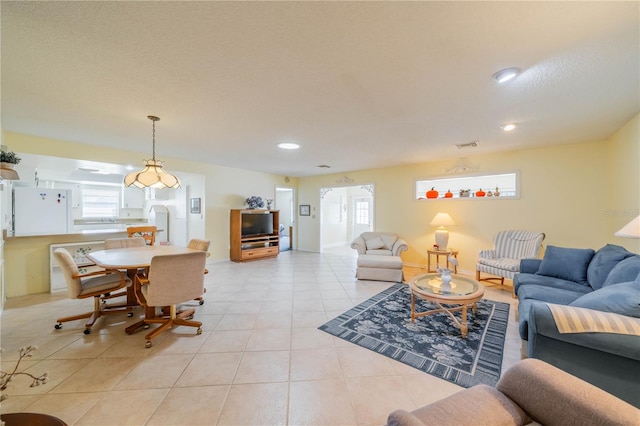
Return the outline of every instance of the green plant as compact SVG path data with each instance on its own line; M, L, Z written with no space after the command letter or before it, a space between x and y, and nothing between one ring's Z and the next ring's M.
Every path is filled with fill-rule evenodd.
M39 386L41 384L46 384L49 378L48 371L38 377L26 372L19 372L18 369L21 362L24 358L32 356L32 352L36 350L38 346L30 345L29 346L20 348L19 353L19 358L15 366L11 372L0 371L0 391L4 391L15 376L21 375L25 375L29 377L33 380L30 386L31 387ZM8 396L3 393L0 397L0 401L5 400Z
M0 162L2 162L14 164L18 164L21 162L21 158L17 156L14 152L10 151L6 151L2 150L1 152L0 150Z

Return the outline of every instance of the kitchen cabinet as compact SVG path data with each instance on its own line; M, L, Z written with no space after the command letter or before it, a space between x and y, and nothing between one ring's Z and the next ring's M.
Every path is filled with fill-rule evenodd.
M133 209L143 209L145 202L145 191L139 188L135 187L123 187L123 195L122 208Z

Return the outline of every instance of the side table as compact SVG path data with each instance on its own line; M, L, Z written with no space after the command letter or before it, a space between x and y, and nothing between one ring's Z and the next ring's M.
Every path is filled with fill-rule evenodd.
M458 250L439 250L427 249L427 273L436 272L439 267L439 260L440 256L444 256L446 261L446 268L450 268L449 256L453 256L456 260L459 252ZM435 269L432 269L431 264L431 257L435 255ZM454 265L453 273L457 275L457 265Z

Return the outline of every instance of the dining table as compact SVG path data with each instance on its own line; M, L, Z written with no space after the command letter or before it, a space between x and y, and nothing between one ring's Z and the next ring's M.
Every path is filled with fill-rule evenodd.
M186 247L167 245L147 245L149 246L131 247L95 251L87 253L86 256L98 266L105 269L118 270L126 270L129 277L133 284L127 288L127 306L135 306L139 305L135 293L136 280L134 279L139 270L150 267L153 257L164 255L184 254L199 251ZM130 334L145 324L143 320L137 323L129 326L125 329L127 334ZM147 307L145 310L145 318L150 318L155 316L155 307Z

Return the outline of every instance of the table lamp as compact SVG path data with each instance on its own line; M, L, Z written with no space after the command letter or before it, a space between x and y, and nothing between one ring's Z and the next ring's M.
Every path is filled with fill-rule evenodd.
M640 216L637 216L626 225L614 234L616 236L628 238L640 238Z
M444 213L438 212L430 223L431 226L437 226L438 228L435 233L435 239L438 246L438 250L446 250L448 242L449 237L449 233L445 228L445 226L452 226L456 224L448 213Z

